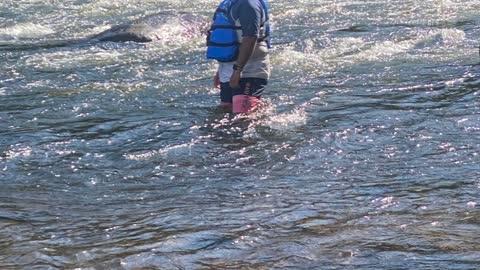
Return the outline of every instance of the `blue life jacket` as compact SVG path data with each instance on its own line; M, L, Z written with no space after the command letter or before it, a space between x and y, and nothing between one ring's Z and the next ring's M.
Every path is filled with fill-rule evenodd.
M240 42L237 34L237 30L241 30L241 26L236 26L235 22L230 14L231 8L238 0L224 0L219 6L215 12L212 25L208 33L207 40L207 59L214 59L220 62L230 62L236 60L239 52ZM264 28L264 36L259 38L259 42L263 41L267 42L268 49L271 47L270 40L270 31L268 6L266 4L264 0L260 0L264 10L265 17L265 22L260 26Z

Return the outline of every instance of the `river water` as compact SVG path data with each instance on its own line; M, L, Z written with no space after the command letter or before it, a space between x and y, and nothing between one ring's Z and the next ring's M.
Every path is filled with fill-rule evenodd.
M215 64L204 59L204 36L178 36L175 23L165 27L163 40L148 44L88 42L69 46L47 46L53 42L80 39L120 24L163 10L179 10L209 17L219 0L49 0L1 0L0 13L0 269L354 269L480 269L480 58L477 50L480 40L480 4L479 0L375 1L331 0L270 0L273 27L272 76L264 97L266 106L258 113L247 117L229 115L216 108L219 93L211 87Z

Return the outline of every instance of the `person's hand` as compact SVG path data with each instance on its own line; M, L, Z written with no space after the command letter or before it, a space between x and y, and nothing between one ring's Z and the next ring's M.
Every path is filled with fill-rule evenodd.
M229 84L231 88L236 89L240 87L240 84L241 72L236 70L237 71L234 71L230 79Z
M218 71L217 71L214 77L214 87L220 89L221 84Z

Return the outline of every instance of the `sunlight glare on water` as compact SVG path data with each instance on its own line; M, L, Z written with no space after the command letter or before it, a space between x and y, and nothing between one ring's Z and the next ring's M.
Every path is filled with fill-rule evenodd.
M314 0L270 1L274 45L271 51L272 72L261 109L252 115L231 115L217 108L219 92L211 86L216 64L205 59L205 36L200 33L202 18L210 18L219 1L210 0L194 1L151 0L105 1L80 0L58 1L0 1L0 221L0 269L428 269L477 269L480 265L480 166L480 77L478 48L480 44L480 4L477 0L459 1L392 1ZM158 40L150 43L89 41L88 37L154 13L167 11L191 12L199 18L199 26L175 18L153 31Z

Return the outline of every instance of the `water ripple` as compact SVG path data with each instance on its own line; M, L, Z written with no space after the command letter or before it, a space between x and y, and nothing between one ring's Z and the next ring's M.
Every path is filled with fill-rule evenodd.
M477 2L471 1L390 2L363 3L352 1L321 2L308 0L271 2L274 42L271 60L274 68L261 111L248 116L234 116L216 108L219 92L210 86L215 64L204 59L204 37L183 38L148 44L66 43L157 11L183 9L206 17L217 1L88 1L78 0L61 2L9 1L0 2L0 100L0 268L5 269L338 269L474 269L479 263L479 183L480 143L478 41L480 37ZM164 36L178 34L173 26Z

